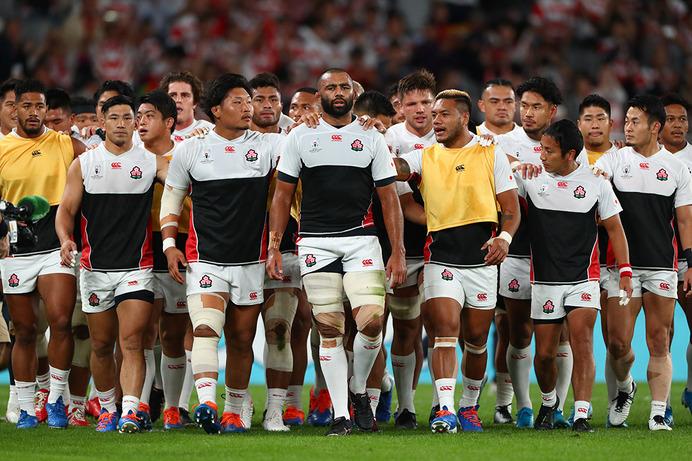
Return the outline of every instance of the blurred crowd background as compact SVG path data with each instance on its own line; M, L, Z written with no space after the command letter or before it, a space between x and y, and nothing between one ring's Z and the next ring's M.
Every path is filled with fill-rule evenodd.
M578 104L588 93L597 92L611 101L616 132L622 127L622 106L632 94L643 92L662 94L677 92L692 100L692 7L683 0L273 0L1 0L0 5L0 78L32 76L77 95L91 96L102 80L115 79L131 82L140 94L157 87L161 77L172 69L187 68L205 81L223 72L238 72L249 78L264 70L279 75L285 99L301 86L314 86L318 75L328 67L344 67L366 88L387 92L392 83L417 68L425 67L437 75L439 89L454 87L468 91L475 99L484 80L502 76L517 84L534 74L553 78L564 93L565 102L557 116L575 118Z

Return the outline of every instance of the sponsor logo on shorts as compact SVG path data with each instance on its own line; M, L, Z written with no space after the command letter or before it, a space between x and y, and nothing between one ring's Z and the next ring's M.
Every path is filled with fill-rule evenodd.
M586 193L585 189L580 185L574 190L574 197L580 199L584 198L586 194Z
M316 259L313 254L308 254L305 259L305 263L307 267L313 267L316 263Z
M373 263L372 259L366 259L362 260L362 265L367 267L372 266L373 266Z
M112 162L111 164L111 168L114 169L121 169L122 165L120 162Z
M138 285L138 281L134 280L135 281L130 281L128 282L128 286L134 286Z
M477 296L477 300L480 301L487 301L488 297L487 293L479 293Z
M282 277L282 282L285 283L291 283L292 281L292 277L290 275L286 275Z
M557 184L558 188L561 189L566 189L568 186L567 182L561 181L560 180Z
M8 285L11 287L17 287L19 284L19 279L17 275L13 273L10 277L8 281Z
M661 168L658 172L655 178L661 181L667 181L668 179L668 175L665 169Z
M639 164L639 165L642 170L649 170L649 163L643 162Z
M362 142L358 139L356 139L351 145L351 149L354 151L358 152L362 151L364 147Z
M250 300L255 300L259 297L258 296L257 292L251 292L249 295Z
M449 391L453 390L453 386L441 386L440 389L442 391Z
M660 285L660 289L668 291L669 289L670 291L670 284L669 284L665 282L661 282Z
M246 161L253 162L257 161L258 160L258 156L257 152L253 149L251 149L245 154Z
M199 283L201 288L210 288L212 285L212 281L209 276L205 274L201 279Z
M100 300L99 299L95 293L91 293L90 297L88 298L88 302L90 306L94 307L99 305L100 304Z
M183 309L187 308L187 305L186 301L178 301L176 305L178 309Z
M548 300L543 306L543 312L546 314L550 314L554 313L554 309L555 307L551 300Z
M235 147L233 146L225 146L225 152L231 153L235 153Z
M591 300L591 294L585 293L584 292L581 296L581 300L586 302L590 302Z
M130 175L130 177L133 179L137 180L142 178L142 173L141 169L137 166L136 166L131 170Z
M212 163L214 159L210 158L210 154L209 152L205 152L204 151L203 158L201 161L201 163L206 164Z
M337 142L341 142L342 140L342 135L339 134L335 134L331 136L331 140Z
M423 149L424 147L424 145L420 143L416 143L418 144L414 144L414 149Z
M450 281L453 280L453 274L447 269L445 269L441 274L442 279L446 281Z
M519 283L517 279L512 279L508 285L508 290L511 292L518 292L520 288L520 287Z

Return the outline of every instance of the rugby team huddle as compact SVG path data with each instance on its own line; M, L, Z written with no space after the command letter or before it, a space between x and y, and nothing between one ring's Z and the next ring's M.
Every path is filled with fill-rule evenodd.
M424 359L422 333L427 334L427 361L434 388L428 422L431 432L484 431L477 404L487 379L488 337L493 321L497 330L495 423L542 430L565 428L592 433L590 401L595 377L593 330L599 313L607 349L608 427L624 428L637 388L630 373L635 360L631 345L637 313L644 308L649 359L647 373L651 395L650 430L672 429L670 341L676 298L691 321L687 300L692 281L692 149L686 141L689 104L679 96L637 95L626 104L625 142L611 141L610 103L595 93L581 101L578 121L552 121L563 98L552 80L536 76L515 87L504 78L487 81L477 105L486 120L476 127L470 120L475 104L463 90L438 90L434 75L418 69L395 84L388 95L365 90L341 68L326 69L313 88L298 89L285 116L277 77L264 72L249 80L238 74L222 74L204 85L187 70L166 74L158 89L137 98L127 82L105 80L91 100L79 101L34 79L9 80L0 87L0 198L15 205L28 196L43 196L50 206L46 215L29 224L38 239L29 243L14 243L17 223L1 221L0 272L9 320L0 342L12 342L10 398L6 416L17 428L90 426L86 413L98 418L96 431L142 432L161 416L166 431L199 424L207 433L248 432L255 408L248 390L257 322L264 324L266 397L262 426L267 431L289 431L292 425L328 426L326 435L349 435L353 426L370 433L393 417L396 430L415 430L420 422L413 399ZM307 417L301 400L309 345L316 368ZM224 334L226 349L224 409L218 408L219 342ZM536 418L528 392L533 363L542 398ZM389 352L382 347L383 330L392 315L393 340ZM692 406L692 377L689 373L682 404ZM563 413L571 383L575 400L571 416ZM459 372L463 389L458 404L454 401ZM194 118L198 104L211 122ZM189 408L193 387L201 404ZM513 122L518 104L521 125Z

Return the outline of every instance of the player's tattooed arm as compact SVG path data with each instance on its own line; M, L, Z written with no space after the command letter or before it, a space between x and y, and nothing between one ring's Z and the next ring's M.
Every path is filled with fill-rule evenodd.
M276 248L277 249L279 248L282 240L283 234L283 232L275 231L270 231L269 236L269 248L272 249Z
M502 213L500 219L500 224L499 222L500 231L504 229L506 223L515 219L514 213L513 210L509 209L504 209L506 210L502 210Z
M407 181L411 175L410 167L407 161L399 157L394 157L393 160L397 171L397 175L396 179L399 181Z

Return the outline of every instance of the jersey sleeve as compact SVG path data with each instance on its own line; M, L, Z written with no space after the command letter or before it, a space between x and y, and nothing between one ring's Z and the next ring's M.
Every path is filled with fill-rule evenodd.
M675 200L674 205L676 208L679 207L692 204L692 176L687 168L683 167L684 168L680 168L680 175L678 187L675 194Z
M284 140L280 153L281 157L278 163L278 179L290 183L297 183L300 176L301 166L300 156L298 147L299 141L296 131L292 131Z
M413 193L413 191L411 187L408 183L409 182L401 181L397 181L396 183L398 196L400 196L404 195L408 193Z
M403 159L408 163L411 173L414 173L420 175L422 174L422 159L423 149L418 149L410 152L399 157Z
M506 191L517 188L517 183L515 179L515 176L510 166L509 161L505 152L498 144L495 148L494 174L496 194L499 194Z
M372 173L373 179L377 187L385 186L394 182L397 174L396 171L391 154L383 136L378 133L373 136L374 145L373 148Z
M614 192L610 181L603 179L599 181L600 185L598 201L598 213L601 220L607 219L621 212L622 208Z
M578 164L588 166L589 162L588 155L585 149L582 149L577 156L575 160Z
M190 171L191 161L194 153L196 141L192 138L177 145L173 156L169 165L166 181L166 185L176 189L184 190L188 190L191 183Z
M267 134L267 140L271 147L271 163L273 169L277 166L281 154L284 142L287 137L280 134L273 133Z
M595 162L595 167L601 169L607 174L610 179L613 175L613 164L612 159L617 156L614 154L612 155L603 155ZM588 160L586 164L588 166Z

